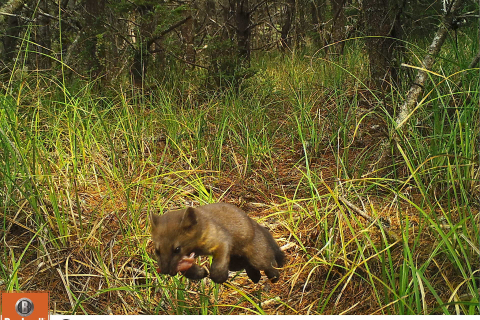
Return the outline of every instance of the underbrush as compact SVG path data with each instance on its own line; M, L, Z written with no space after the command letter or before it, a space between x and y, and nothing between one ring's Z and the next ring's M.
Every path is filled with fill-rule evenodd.
M478 137L478 81L469 69L459 73L456 66L442 69L443 76L432 75L430 91L426 93L407 130L398 133L399 139L392 138L396 122L386 111L385 101L396 107L401 99L399 92L392 92L383 100L364 86L367 71L353 50L334 63L320 57L274 56L261 60L257 74L243 82L242 87L213 92L202 91L200 81L152 88L147 92L133 90L101 92L93 82L72 85L33 73L14 83L0 97L0 211L2 215L0 281L1 291L50 290L54 313L67 314L383 314L479 314L479 202ZM238 205L272 232L288 257L281 282L252 284L243 273L235 273L224 286L207 279L197 282L157 274L149 236L148 212L219 201ZM388 162L378 162L387 147ZM461 86L453 86L460 77Z

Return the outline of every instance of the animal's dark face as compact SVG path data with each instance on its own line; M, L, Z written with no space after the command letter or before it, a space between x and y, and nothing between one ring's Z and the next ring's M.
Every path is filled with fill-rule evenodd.
M188 209L168 212L161 216L155 215L151 215L152 227L152 240L154 244L154 250L157 260L158 265L162 274L168 274L172 276L176 275L180 271L186 271L194 264L194 249L198 241L196 217L193 208Z

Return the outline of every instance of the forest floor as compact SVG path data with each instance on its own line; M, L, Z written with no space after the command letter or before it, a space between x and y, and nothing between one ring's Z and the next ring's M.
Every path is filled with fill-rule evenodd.
M52 314L478 314L480 262L478 198L471 196L479 193L478 137L478 90L478 78L471 80L477 87L459 94L437 86L439 98L426 102L414 115L422 121L396 140L391 139L393 121L386 110L394 108L400 99L392 93L389 107L359 80L367 74L358 53L353 49L340 74L337 64L279 57L246 82L244 91L209 92L206 96L200 84L180 82L171 89L160 88L144 93L114 91L113 97L93 90L90 83L73 93L50 89L51 80L37 77L20 83L17 94L0 100L0 123L0 195L6 200L0 211L5 230L1 230L0 291L50 291ZM157 274L147 213L223 201L236 205L270 231L287 257L278 282L272 285L264 275L258 285L251 282L244 272L232 273L227 283L218 285L207 279L193 282L179 275L173 277ZM208 267L209 259L200 259Z
M192 167L178 152L169 152L165 139L156 139L157 148L144 148L149 160L142 163L128 160L128 150L123 150L129 186L116 179L108 180L100 171L108 171L111 164L108 154L92 150L88 165L97 172L84 177L74 186L65 172L57 172L54 184L70 190L72 194L57 204L46 201L43 209L52 228L56 228L53 206L65 206L65 211L74 223L68 225L68 242L60 237L52 240L65 244L56 247L45 244L41 237L31 238L35 231L14 219L10 221L6 246L20 256L29 243L17 280L21 288L50 291L54 313L122 314L179 313L250 314L255 313L278 314L380 314L396 312L392 305L405 298L396 296L393 290L385 288L385 263L393 264L388 268L398 271L404 261L403 241L419 242L414 259L419 265L430 259L432 248L439 241L414 205L423 195L410 192L411 203L386 192L349 196L364 213L372 216L375 221L367 221L338 198L349 194L338 177L338 153L345 149L326 148L309 158L308 171L304 159L305 146L301 143L292 144L288 139L278 139L272 147L274 153L265 161L254 162L246 169L246 155L231 145L223 145L223 154L235 165L225 172ZM232 273L226 285L215 285L208 279L196 282L177 276L176 280L156 274L154 260L147 258L153 255L145 206L151 203L168 202L170 208L203 205L205 196L213 200L235 204L270 230L287 257L279 283L271 284L264 276L259 284L252 283L244 273ZM431 283L435 290L423 294L423 304L434 306L437 298L432 292L438 293L441 299L448 300L452 292L441 287L455 287L466 280L457 270L446 261L430 263L424 273L441 273ZM378 119L372 118L362 124L357 134L365 138L354 147L350 146L349 163L343 163L341 167L355 167L363 151L379 148L383 136L370 131L381 124ZM312 183L302 184L309 169L320 178L312 196ZM146 188L140 182L151 180L164 181ZM357 179L377 178L374 169ZM160 159L166 166L160 170L150 159ZM461 219L451 212L452 224ZM370 162L374 163L377 154L373 153ZM387 304L382 295L391 296ZM153 155L152 149L162 152ZM170 295L166 300L166 286ZM380 221L385 229L377 227ZM75 191L79 199L72 197ZM127 195L126 189L134 190Z

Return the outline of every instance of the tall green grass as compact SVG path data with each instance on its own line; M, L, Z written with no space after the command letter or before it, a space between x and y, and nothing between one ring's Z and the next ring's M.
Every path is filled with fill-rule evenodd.
M345 55L334 62L313 56L259 56L258 74L237 87L213 93L200 90L201 77L191 79L196 90L185 99L185 83L161 85L148 96L134 91L100 91L94 82L69 82L33 72L12 83L0 98L0 211L2 215L0 281L1 291L50 289L36 278L42 275L58 282L54 295L57 313L203 314L272 313L478 314L479 222L478 202L473 195L478 191L478 82L473 71L462 69L466 62L452 63L455 51L447 48L446 54L431 82L409 131L401 132L387 167L377 167L381 139L373 137L368 128L380 124L387 133L385 139L393 133L394 121L376 96L363 85L367 75L359 39L348 44ZM233 280L224 287L206 280L198 282L158 275L150 249L147 212L225 200L240 204L262 202L267 215L261 222L275 221L280 245L288 245L288 257L292 257L283 272L287 275L280 283L282 294L279 298L263 287L246 287ZM341 201L343 196L374 219L368 222ZM400 89L386 97L396 106L402 99ZM453 85L461 78L461 88ZM273 310L266 301L278 305ZM397 233L397 241L388 236Z

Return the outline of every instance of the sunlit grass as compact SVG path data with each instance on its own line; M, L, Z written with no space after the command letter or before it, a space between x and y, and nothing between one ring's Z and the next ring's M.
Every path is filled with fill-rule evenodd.
M395 122L376 95L364 86L366 71L361 55L347 48L345 56L332 62L316 56L266 56L260 59L258 74L242 83L242 90L232 88L214 93L202 91L201 86L184 84L159 86L147 96L132 90L102 91L92 82L65 83L53 77L33 73L16 82L0 98L0 211L2 216L0 278L0 290L50 290L49 282L56 282L53 295L57 313L174 314L341 314L478 314L479 242L478 180L478 83L469 71L462 72L463 87L458 88L451 83L458 80L458 65L444 64L443 77L431 79L430 90L414 118L419 120L390 144L391 158L388 164L378 164L383 140L391 138ZM151 253L147 212L225 200L251 210L250 214L269 228L287 252L288 263L282 271L284 278L276 285L253 285L241 274L234 275L226 285L217 285L207 279L197 282L158 274ZM386 98L395 107L403 99L394 89ZM343 202L343 198L355 204L368 220Z

